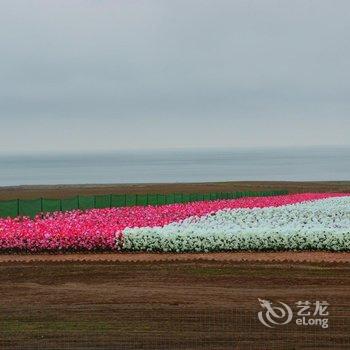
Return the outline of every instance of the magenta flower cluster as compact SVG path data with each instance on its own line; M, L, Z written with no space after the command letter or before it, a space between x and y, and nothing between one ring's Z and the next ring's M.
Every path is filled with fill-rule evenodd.
M4 252L77 251L94 251L123 249L123 247L116 247L116 240L122 242L122 236L124 228L142 227L146 226L150 227L161 226L193 216L202 216L223 209L266 207L273 207L307 201L343 195L334 193L307 193L281 196L263 197L251 197L238 199L194 202L190 203L155 206L140 206L120 208L94 209L83 211L76 210L68 212L58 212L51 214L47 214L43 217L38 216L33 219L24 217L0 219L0 251Z

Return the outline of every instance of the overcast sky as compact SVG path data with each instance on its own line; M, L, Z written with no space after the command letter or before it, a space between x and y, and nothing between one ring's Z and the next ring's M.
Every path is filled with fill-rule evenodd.
M350 1L346 0L284 0L230 0L226 1L174 0L114 0L0 1L0 153L25 152L62 151L66 152L95 151L134 148L296 146L329 144L338 145L350 145Z

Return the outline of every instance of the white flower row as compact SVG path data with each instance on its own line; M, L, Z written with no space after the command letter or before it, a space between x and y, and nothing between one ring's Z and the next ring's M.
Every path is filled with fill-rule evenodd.
M126 228L123 232L123 246L125 250L140 251L171 251L175 252L196 251L262 250L320 250L343 251L350 251L350 197L338 197L284 206L263 208L223 210L201 217L192 217L177 223L172 223L163 227Z

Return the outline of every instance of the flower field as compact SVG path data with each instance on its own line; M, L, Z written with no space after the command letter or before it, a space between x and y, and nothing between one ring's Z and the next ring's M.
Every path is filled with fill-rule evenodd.
M252 197L237 199L196 202L155 206L142 206L101 209L93 209L85 211L75 210L68 212L59 212L33 218L8 218L0 219L0 251L5 252L76 251L160 251L168 252L252 250L317 250L350 251L350 196L345 194L329 193L307 193L290 195L266 197Z

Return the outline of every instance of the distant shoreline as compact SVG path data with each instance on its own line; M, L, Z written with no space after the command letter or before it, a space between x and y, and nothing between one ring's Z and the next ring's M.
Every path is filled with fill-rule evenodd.
M217 182L175 183L146 183L124 184L92 184L52 185L36 185L6 186L0 187L0 200L20 199L49 198L65 198L80 195L115 194L171 193L175 192L192 193L224 192L241 191L287 190L291 193L310 192L350 192L350 180L348 181L307 181L303 182L297 181L234 181Z

